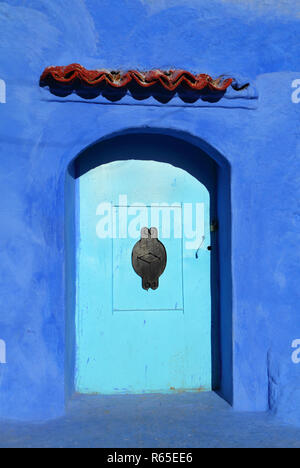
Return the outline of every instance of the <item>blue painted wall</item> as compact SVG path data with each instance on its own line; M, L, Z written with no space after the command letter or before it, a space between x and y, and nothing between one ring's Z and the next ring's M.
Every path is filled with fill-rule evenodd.
M238 410L271 410L287 420L300 423L300 366L292 362L292 342L300 337L299 310L300 297L299 288L300 193L299 122L300 104L292 103L293 81L300 78L299 61L300 18L294 1L191 0L188 7L184 0L131 1L97 0L16 0L0 3L0 79L6 82L6 103L0 102L0 152L1 160L0 183L1 217L0 244L0 339L6 342L6 364L0 364L0 414L1 418L42 419L57 417L64 412L65 394L65 301L72 301L65 293L65 274L64 209L65 177L69 163L86 147L107 136L131 128L155 128L191 141L207 149L213 158L220 153L231 167L233 343L233 405ZM229 108L221 103L211 107L183 106L143 106L131 101L126 105L98 104L55 100L37 85L40 73L47 65L65 65L76 61L88 67L128 68L179 67L215 75L225 73L248 79L256 86L259 98L255 109L247 109L247 105ZM226 295L231 281L223 273L223 285L229 280Z

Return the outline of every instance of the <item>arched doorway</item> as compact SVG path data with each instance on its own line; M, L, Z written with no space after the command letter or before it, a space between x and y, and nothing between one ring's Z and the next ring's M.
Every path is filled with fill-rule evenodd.
M180 139L160 134L138 134L134 133L115 137L98 143L81 153L70 168L71 179L75 182L73 205L69 203L69 220L75 227L66 265L70 275L76 269L77 293L74 287L75 278L68 281L70 293L68 320L73 326L68 327L67 340L72 349L67 357L69 379L74 379L76 391L103 393L191 390L218 388L225 398L231 402L232 371L231 366L231 311L229 307L231 295L229 273L230 252L221 250L230 249L230 214L226 171L201 149ZM105 218L101 203L111 204L112 213L118 216L121 206L131 209L134 202L144 207L150 219L146 224L151 228L150 204L155 203L173 205L173 216L180 212L181 220L184 203L197 203L204 208L204 239L197 237L187 255L194 266L185 272L183 244L187 241L184 231L182 239L175 238L172 232L170 239L160 238L161 225L157 225L159 240L165 245L167 252L167 265L156 290L142 289L142 281L133 270L129 255L138 238L116 238L113 216L108 238L100 240L97 230ZM70 253L75 243L79 247L76 258ZM225 287L222 291L220 278L223 274ZM126 203L117 197L128 195ZM76 326L72 317L76 309ZM186 322L189 314L192 318L188 326ZM140 219L138 230L144 222ZM145 333L147 323L150 331ZM221 225L218 233L217 222ZM71 212L77 213L73 218Z

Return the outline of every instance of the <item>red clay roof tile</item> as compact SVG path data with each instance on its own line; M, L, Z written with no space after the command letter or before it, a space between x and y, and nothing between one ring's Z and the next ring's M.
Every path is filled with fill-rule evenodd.
M225 93L227 88L234 82L233 78L221 77L214 79L210 76L206 74L193 74L185 70L175 70L163 71L158 69L142 72L137 70L121 71L112 71L104 69L94 70L88 70L78 64L72 64L68 66L51 66L46 68L40 78L40 86L44 87L48 86L53 89L60 89L62 94L59 94L66 96L74 91L78 92L80 88L97 90L99 94L104 91L127 91L147 89L153 94L162 92L174 94L180 89L184 92L189 91L196 93L199 98L202 90L211 94L220 93Z

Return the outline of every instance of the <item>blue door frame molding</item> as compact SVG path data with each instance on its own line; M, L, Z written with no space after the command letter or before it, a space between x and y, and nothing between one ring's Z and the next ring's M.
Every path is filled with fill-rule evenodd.
M169 163L188 172L205 185L209 191L211 200L210 219L219 219L219 232L212 234L211 276L212 292L212 328L211 332L212 350L212 384L214 389L229 402L233 403L232 344L232 321L231 250L230 173L230 168L225 158L210 146L184 133L168 131L161 129L130 129L112 136L107 137L87 148L70 165L67 177L66 218L68 222L66 226L67 252L66 275L66 288L68 302L67 319L67 334L66 341L69 347L67 365L67 385L69 395L74 391L75 357L75 314L74 310L75 300L75 288L74 266L76 262L75 253L76 222L75 205L75 180L83 174L94 168L115 160L119 161L133 159L154 160L160 162Z

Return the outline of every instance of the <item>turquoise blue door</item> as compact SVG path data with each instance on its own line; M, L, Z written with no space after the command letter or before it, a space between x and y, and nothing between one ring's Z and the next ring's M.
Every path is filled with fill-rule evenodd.
M211 390L211 314L210 251L209 194L206 187L188 173L171 165L152 161L128 160L102 165L82 175L78 180L77 192L78 216L76 322L76 391L82 393L100 393L104 394ZM167 256L166 268L160 277L157 289L142 289L142 279L135 271L132 264L132 252L135 245L140 239L142 227L156 227L159 241L163 243Z

